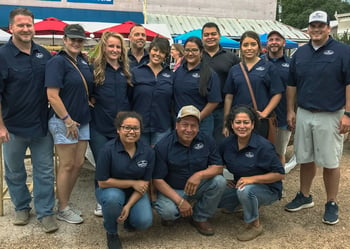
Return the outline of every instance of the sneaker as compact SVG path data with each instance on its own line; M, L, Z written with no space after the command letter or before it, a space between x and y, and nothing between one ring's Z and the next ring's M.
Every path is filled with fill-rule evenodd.
M333 201L328 201L325 205L325 212L323 217L322 222L326 224L333 225L339 222L338 215L338 205Z
M15 216L15 221L12 223L15 225L27 225L29 223L30 215L30 209L23 209L25 210L16 211Z
M41 219L40 222L42 224L43 230L47 233L51 233L56 231L57 229L58 231L58 226L54 218L54 215L48 215L50 216L46 216Z
M57 219L63 221L65 221L72 224L79 224L83 222L84 220L69 207L71 206L66 206L63 210L59 210L57 214Z
M241 241L247 241L255 239L257 237L263 233L263 227L261 224L259 227L253 226L247 226L241 233L237 234L237 239Z
M82 216L82 212L78 209L74 207L74 206L71 202L69 203L68 204L71 210L75 213L80 216ZM57 210L59 210L59 206L60 206L59 202L57 202Z
M122 249L121 241L120 240L118 234L109 234L107 231L107 241L108 249Z
M301 210L301 209L310 208L314 206L314 203L312 199L312 195L308 196L310 197L306 197L300 192L298 192L295 197L292 201L285 205L285 210L288 211L293 212Z
M102 206L98 203L96 203L96 206L94 210L94 215L100 217L102 217L103 216L102 211Z

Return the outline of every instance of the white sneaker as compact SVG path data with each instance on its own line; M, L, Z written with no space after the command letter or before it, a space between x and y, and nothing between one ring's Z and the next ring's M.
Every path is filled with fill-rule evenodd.
M96 207L94 211L94 215L100 217L102 217L103 216L102 211L102 206L98 203L96 203Z
M293 154L292 158L286 163L284 168L285 170L285 174L289 173L292 169L294 169L297 164L295 154Z
M58 210L57 217L58 220L65 221L72 224L79 224L83 222L84 220L77 214L68 206L67 206L62 210Z

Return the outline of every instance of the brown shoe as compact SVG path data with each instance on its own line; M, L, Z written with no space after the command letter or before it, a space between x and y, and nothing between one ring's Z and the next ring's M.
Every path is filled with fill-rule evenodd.
M200 234L207 236L211 236L215 233L213 228L209 222L207 221L200 222L198 221L194 221L192 218L190 221L191 225L193 225L197 230Z

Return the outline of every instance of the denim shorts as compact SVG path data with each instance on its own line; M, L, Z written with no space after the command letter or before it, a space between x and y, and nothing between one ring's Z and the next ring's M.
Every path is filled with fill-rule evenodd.
M50 119L48 123L50 133L51 133L54 140L54 144L74 144L81 140L89 140L90 138L90 133L89 124L86 124L78 126L78 138L66 137L66 127L64 121L58 118L54 115Z

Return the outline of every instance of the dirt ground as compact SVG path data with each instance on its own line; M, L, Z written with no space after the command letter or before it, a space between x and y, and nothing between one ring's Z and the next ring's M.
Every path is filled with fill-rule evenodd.
M209 237L202 236L184 219L171 228L161 226L159 217L155 214L153 226L149 230L130 233L126 232L120 225L120 235L124 248L128 249L147 248L167 249L184 248L201 248L205 249L222 248L273 249L282 248L318 248L330 248L335 249L350 248L350 239L349 235L350 227L350 167L350 141L344 143L344 152L341 164L341 178L338 202L340 209L340 222L333 226L323 224L321 220L324 211L325 193L322 178L322 171L318 170L312 189L315 204L313 208L291 213L284 211L283 206L294 197L299 185L299 167L295 168L287 176L284 185L288 196L270 206L261 208L261 221L264 227L264 233L255 240L247 242L238 242L235 236L238 230L243 225L241 213L229 214L223 214L218 210L216 214L211 220L216 230L216 235ZM73 194L72 200L78 208L82 210L85 223L78 225L74 225L59 221L59 230L52 234L44 234L33 213L29 224L23 227L12 225L14 213L13 207L10 201L5 201L5 215L0 218L0 248L26 249L30 248L41 249L66 249L70 248L99 249L106 248L105 232L102 225L103 219L93 216L93 209L95 205L93 183L94 171L90 164L86 162ZM288 152L290 156L291 147Z

